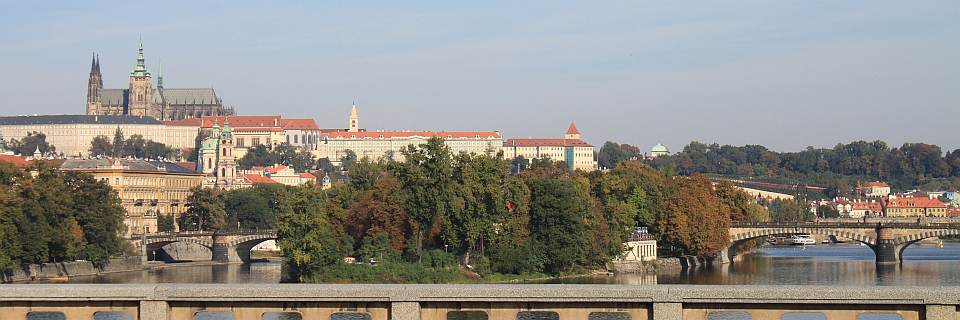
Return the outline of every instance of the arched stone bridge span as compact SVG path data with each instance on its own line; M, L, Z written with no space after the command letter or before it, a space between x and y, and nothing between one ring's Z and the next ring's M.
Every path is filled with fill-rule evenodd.
M878 264L900 263L902 252L910 245L924 239L952 235L960 235L960 224L956 223L929 224L909 223L797 223L790 224L773 223L734 223L729 230L730 247L722 252L720 259L725 262L729 262L737 255L736 248L747 241L773 235L815 234L847 239L865 244L873 250Z
M136 235L129 239L133 243L141 248L142 259L146 260L149 254L171 243L180 242L193 243L210 249L212 255L211 260L221 262L250 262L250 250L257 245L268 240L275 240L277 236L275 230L258 230L256 231L233 231L227 232L191 231L172 233L163 233Z

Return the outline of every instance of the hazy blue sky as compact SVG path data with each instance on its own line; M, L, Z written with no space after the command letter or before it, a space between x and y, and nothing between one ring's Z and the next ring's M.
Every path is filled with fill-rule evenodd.
M83 113L91 51L100 52L105 85L109 88L127 87L139 36L143 38L149 68L154 72L162 60L166 87L210 86L241 114L281 114L286 117L314 117L322 127L344 127L352 100L359 101L362 126L371 129L499 130L507 137L560 137L574 119L588 141L598 146L608 139L638 145L646 149L660 141L677 151L691 140L729 144L763 144L782 151L860 139L883 139L896 146L906 141L928 141L951 149L960 147L957 124L960 119L960 0L902 1L775 0L763 1L549 1L344 1L304 4L231 1L167 1L59 2L3 1L0 5L0 114Z

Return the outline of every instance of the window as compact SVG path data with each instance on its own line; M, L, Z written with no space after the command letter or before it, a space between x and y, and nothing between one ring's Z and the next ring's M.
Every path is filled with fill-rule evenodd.
M548 311L521 311L523 312L518 312L516 316L517 320L560 320L558 312Z
M61 312L47 312L42 311L38 312L28 312L26 318L28 320L65 320L65 315Z
M451 311L447 313L447 320L488 320L488 316L486 312L480 311Z
M827 320L826 315L820 312L790 312L783 314L780 320Z
M902 318L899 314L887 313L862 313L857 316L857 320L902 320Z
M199 311L194 314L194 320L233 320L234 316L232 312L217 312Z
M337 312L330 315L330 320L372 320L371 315L367 313L351 312Z
M707 319L710 320L751 320L752 318L750 314L746 312L742 311L716 311L708 313Z
M303 320L302 314L298 312L264 312L261 316L261 320Z
M593 312L588 315L588 320L631 320L630 314L625 312Z

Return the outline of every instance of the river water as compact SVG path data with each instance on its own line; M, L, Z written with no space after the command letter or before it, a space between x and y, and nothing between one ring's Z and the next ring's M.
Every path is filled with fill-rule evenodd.
M715 267L704 267L687 270L662 270L655 274L606 276L564 279L550 282L559 283L663 284L737 284L768 285L821 285L866 286L879 285L960 286L960 244L948 243L941 248L936 246L914 245L905 250L902 265L880 268L875 265L873 252L866 246L845 244L802 247L780 246L763 247L742 257L732 264ZM144 271L117 273L98 276L73 278L70 282L83 283L278 283L281 275L281 266L279 262L273 261L241 265L204 264L162 267Z

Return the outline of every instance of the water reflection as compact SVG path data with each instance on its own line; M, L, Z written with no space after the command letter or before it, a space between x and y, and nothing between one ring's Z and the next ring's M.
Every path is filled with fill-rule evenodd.
M960 244L947 244L942 248L934 246L911 246L903 253L904 261L901 265L879 266L875 265L873 252L866 246L846 245L827 245L803 248L797 247L765 247L741 257L734 263L716 267L709 266L684 270L679 268L662 270L655 274L637 274L596 277L570 278L548 281L552 283L603 283L641 285L670 284L743 284L766 285L831 285L854 286L889 285L934 286L960 286ZM279 283L281 276L281 266L278 261L268 262L258 262L247 265L234 264L226 265L205 264L160 268L144 271L109 274L100 276L71 278L71 282L86 283Z
M276 261L256 262L249 264L203 264L168 266L164 266L154 269L135 272L114 273L97 276L70 278L70 282L75 283L279 283L281 275L281 263Z

